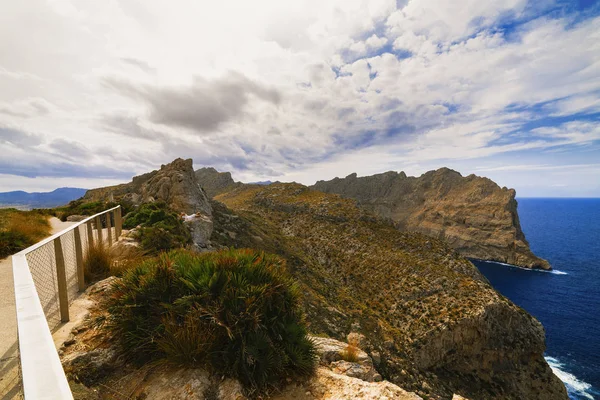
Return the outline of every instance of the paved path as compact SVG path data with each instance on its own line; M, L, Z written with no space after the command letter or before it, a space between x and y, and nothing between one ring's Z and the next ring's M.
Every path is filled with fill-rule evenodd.
M5 400L8 399L20 398L20 380L18 375L17 360L17 335L15 303L13 284L12 264L10 256L8 258L0 260L0 367L0 398ZM58 233L73 224L73 222L63 222L56 218L52 217L50 221L52 230L51 234Z

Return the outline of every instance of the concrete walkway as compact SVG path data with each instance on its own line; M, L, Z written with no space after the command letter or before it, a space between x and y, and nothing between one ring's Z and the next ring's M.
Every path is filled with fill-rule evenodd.
M0 325L0 398L4 400L22 398L21 393L18 365L17 327L11 256L7 258L0 260L0 321L3 321ZM50 221L51 225L51 234L57 233L74 224L73 222L63 222L56 218L52 217Z

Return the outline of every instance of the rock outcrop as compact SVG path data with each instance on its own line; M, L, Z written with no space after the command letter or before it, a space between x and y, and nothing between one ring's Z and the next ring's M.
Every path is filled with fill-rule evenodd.
M462 177L458 172L445 168L428 172L419 177L407 177L404 172L388 172L371 176L362 177L352 174L343 179L337 178L330 181L319 181L311 188L328 193L334 193L357 200L359 204L383 217L392 219L399 230L420 232L446 241L464 256L477 259L498 261L529 268L551 269L549 263L533 254L520 226L514 190L500 187L491 180L473 175Z
M215 207L215 230L212 240L221 246L252 247L279 254L287 260L289 270L301 284L310 331L344 341L349 332L357 333L361 347L370 357L383 378L422 397L432 399L450 399L455 392L474 399L548 399L567 400L566 389L544 360L544 330L538 321L495 291L474 265L442 241L414 232L401 232L392 223L356 205L355 201L313 190L298 184L273 184L267 187L245 186L215 197L227 206ZM339 371L364 374L364 368L339 364Z
M134 205L157 201L162 201L169 205L173 210L191 216L185 220L189 225L194 243L200 248L208 247L213 228L212 221L212 209L207 196L198 183L193 168L193 160L176 159L170 164L162 165L160 169L133 178L130 183L90 190L83 197L84 201L96 201L125 202Z
M235 182L232 177L230 172L219 172L215 169L211 167L207 167L196 170L195 173L197 180L203 189L210 198L229 190L236 188L243 184L239 182Z

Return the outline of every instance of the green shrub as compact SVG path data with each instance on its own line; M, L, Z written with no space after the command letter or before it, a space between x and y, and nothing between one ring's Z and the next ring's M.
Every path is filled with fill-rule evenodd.
M132 210L132 205L125 201L114 202L102 201L84 201L84 199L79 199L70 202L68 205L45 210L36 210L36 211L55 216L63 221L66 221L67 217L71 215L83 215L90 216L120 205L122 214L125 215Z
M146 261L125 273L121 281L115 284L106 304L108 315L105 326L119 338L125 355L132 360L142 363L164 358L185 365L202 366L216 373L236 378L248 387L259 388L293 374L307 375L314 371L315 353L313 343L307 338L300 305L298 286L285 274L281 259L251 250L231 250L199 254L184 250L177 250Z
M133 211L127 214L124 219L123 226L126 229L131 229L141 225L141 228L138 233L142 248L148 252L153 253L184 247L192 242L190 231L181 219L177 213L172 210L163 202L156 202L143 204Z

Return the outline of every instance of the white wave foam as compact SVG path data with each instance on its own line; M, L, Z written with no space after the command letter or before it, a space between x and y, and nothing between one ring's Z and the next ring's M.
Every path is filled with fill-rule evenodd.
M547 272L549 272L549 273L557 275L569 275L567 274L569 273L558 270L552 270Z
M568 273L563 271L557 270L549 270L535 269L522 267L511 264L501 262L485 260L477 260L479 261L487 263L497 264L514 268L516 268L524 270L533 272L548 273L558 275L568 275Z
M552 357L546 356L545 358L547 362L556 376L560 378L565 385L569 394L577 395L578 396L589 399L594 400L594 396L590 393L591 385L587 383L580 380L572 374L563 370L564 366L558 359Z

